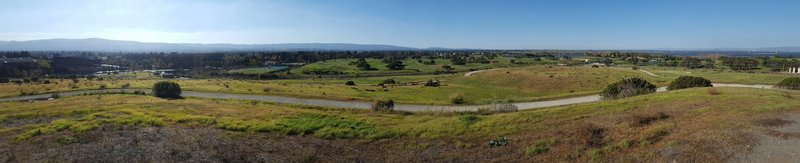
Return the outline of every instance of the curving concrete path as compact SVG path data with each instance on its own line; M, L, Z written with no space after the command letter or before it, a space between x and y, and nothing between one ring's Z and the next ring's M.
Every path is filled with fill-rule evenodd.
M214 92L187 91L183 91L182 96L189 97L224 99L252 100L257 101L262 101L278 103L341 108L370 109L372 104L371 102L359 101L344 101L320 99L311 99L290 97L267 95L239 94ZM599 95L589 95L587 96L573 97L560 99L539 101L511 103L521 110L535 109L584 103L595 102L602 100ZM493 105L425 105L403 104L396 104L394 108L396 110L418 112L424 112L428 111L432 112L441 111L474 111L482 107L490 107ZM149 89L107 89L103 90L82 90L56 93L62 97L88 94L133 92L137 90L151 93ZM49 94L31 95L21 96L0 98L0 102L36 100L47 99L55 93ZM756 88L771 89L772 85L752 85L736 84L714 83L714 87L733 87ZM660 87L656 92L662 92L666 91L666 87Z

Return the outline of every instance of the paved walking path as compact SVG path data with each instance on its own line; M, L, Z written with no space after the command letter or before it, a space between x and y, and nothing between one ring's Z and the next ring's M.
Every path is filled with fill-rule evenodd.
M183 91L182 96L187 97L209 98L220 99L230 99L264 101L268 102L290 104L328 107L343 108L370 109L372 103L363 101L344 101L321 99L311 99L291 97L268 95L241 94L214 92L188 91ZM511 103L521 110L535 109L576 104L601 101L600 95L589 95L587 96L574 97L559 99L528 102L523 102ZM396 110L417 112L436 111L474 111L482 107L490 107L493 105L425 105L403 104L396 104L394 108ZM107 89L103 90L82 90L56 93L61 97L72 96L87 94L114 93L120 93L122 92L131 93L138 90L150 93L150 90L144 89ZM36 100L50 98L54 93L49 94L31 95L11 97L0 98L0 102ZM734 87L757 88L771 89L772 85L754 85L734 84L714 83L714 87ZM660 87L657 92L661 92L666 91L665 87Z

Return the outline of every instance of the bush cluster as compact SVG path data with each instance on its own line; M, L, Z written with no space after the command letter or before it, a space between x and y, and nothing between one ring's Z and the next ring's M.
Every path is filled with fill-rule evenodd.
M160 98L174 99L178 99L182 97L181 96L182 92L180 87L177 83L169 81L161 81L154 84L152 90L153 95Z
M601 96L605 99L616 99L630 97L638 95L647 94L652 93L656 91L656 86L643 79L635 77L627 78L617 82L609 85L601 92Z
M423 85L425 86L432 87L436 87L440 86L440 84L439 80L429 80Z
M396 84L397 82L391 78L385 80L380 84Z
M778 88L794 90L800 90L800 77L791 77L784 79L779 83L774 87Z
M687 76L680 76L675 80L671 82L667 89L669 90L673 90L689 88L698 87L712 87L712 85L711 81L701 77Z

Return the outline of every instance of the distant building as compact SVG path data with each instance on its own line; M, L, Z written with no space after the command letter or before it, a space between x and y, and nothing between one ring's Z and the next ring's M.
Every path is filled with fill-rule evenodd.
M159 76L163 78L179 78L178 71L173 69L165 69L161 70L153 70L153 75Z
M800 67L795 67L797 68L789 68L789 73L797 74L800 73Z

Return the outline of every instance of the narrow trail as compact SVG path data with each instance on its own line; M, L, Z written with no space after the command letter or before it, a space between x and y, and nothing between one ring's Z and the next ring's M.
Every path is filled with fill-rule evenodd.
M291 97L267 95L241 94L213 92L189 91L183 91L182 96L187 97L222 99L251 100L277 103L327 107L342 108L371 109L372 102L358 101L344 101L321 99L311 99ZM576 104L601 101L600 95L589 95L583 96L541 101L521 102L511 103L521 110L535 109ZM494 105L426 105L404 104L396 104L394 110L417 112L431 112L444 111L448 112L457 111L474 111L482 107L491 107ZM130 93L138 90L149 93L151 91L147 89L106 89L104 90L86 90L63 92L57 93L60 97L73 96L88 94L113 93ZM0 98L0 102L37 100L48 99L56 92L51 94L30 95ZM732 87L755 88L771 89L772 85L752 85L736 84L714 83L714 87ZM656 92L664 92L666 87L660 87Z
M638 70L646 73L646 74L657 77L663 77L661 76L660 76L651 72L644 70L640 69Z
M464 77L472 76L473 74L482 72L487 71L494 70L496 69L484 69L486 70L481 70L471 71L464 74Z

